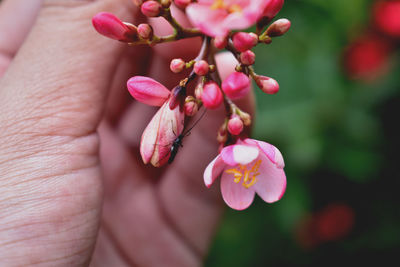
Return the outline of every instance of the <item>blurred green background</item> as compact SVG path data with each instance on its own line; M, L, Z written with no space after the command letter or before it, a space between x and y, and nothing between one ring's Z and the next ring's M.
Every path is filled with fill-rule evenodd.
M227 210L210 252L206 260L205 266L331 266L339 264L356 265L376 263L380 266L391 261L399 262L397 255L400 249L399 169L398 165L400 97L400 58L398 52L391 55L389 72L373 81L366 82L348 79L342 67L343 51L352 39L369 27L372 0L286 0L283 8L276 18L286 17L292 21L292 28L285 36L276 39L269 45L261 45L256 48L257 59L255 68L258 73L275 78L280 83L281 89L277 95L266 95L257 90L258 111L253 137L273 144L281 150L285 160L288 183L285 195L278 203L266 204L257 197L252 206L244 211ZM325 239L318 231L321 227L325 229Z

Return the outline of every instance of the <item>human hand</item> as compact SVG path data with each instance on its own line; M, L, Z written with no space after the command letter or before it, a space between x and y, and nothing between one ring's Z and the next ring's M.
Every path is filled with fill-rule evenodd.
M184 142L184 147L172 165L159 171L141 164L138 148L141 133L154 112L151 108L130 100L125 83L130 76L148 74L171 88L180 80L165 72L170 60L163 51L172 51L174 44L164 45L154 51L147 48L130 48L99 36L90 25L92 16L101 11L109 11L128 21L135 20L135 11L131 2L126 0L69 1L59 0L4 0L0 6L0 245L0 266L85 266L91 262L93 266L193 266L200 265L209 245L222 211L221 200L216 187L208 190L203 184L202 174L206 165L216 154L215 132L225 115L221 112L209 112ZM220 64L225 64L227 73L234 65L226 58L221 58ZM197 40L190 40L180 46L189 47L196 45ZM251 106L251 100L244 100L242 106Z

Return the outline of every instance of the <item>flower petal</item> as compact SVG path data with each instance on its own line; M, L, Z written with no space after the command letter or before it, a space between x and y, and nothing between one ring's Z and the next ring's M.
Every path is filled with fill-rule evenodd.
M259 168L259 176L257 176L257 182L253 185L254 189L261 198L266 202L271 203L277 201L281 199L286 189L286 176L283 169L279 168L267 158L267 156L261 153L259 158L262 162Z
M201 4L190 4L186 9L186 13L188 17L192 24L200 29L204 33L208 35L213 37L220 36L224 36L228 34L228 29L223 24L224 19L227 13L225 10L219 9L211 9L209 5Z
M244 140L245 143L251 145L255 145L259 147L261 151L263 151L266 156L279 168L284 168L284 166L285 166L283 157L280 151L274 146L268 143L261 141L253 139L248 138Z
M221 174L221 173L226 165L224 163L219 154L214 160L210 162L208 166L206 168L203 176L205 184L208 187L210 187L213 183Z
M229 165L232 166L239 164L245 165L253 161L257 158L259 154L259 150L258 147L246 145L233 145L225 147L221 151L221 156L224 162Z
M223 173L221 179L221 191L223 198L227 205L233 209L239 210L243 210L250 206L254 198L255 193L253 188L246 189L248 188L243 187L241 183L235 183L234 178L232 174Z
M170 91L164 86L155 80L148 77L142 76L134 76L128 80L127 85L129 91L132 96L137 100L143 103L154 106L160 106L168 99L170 95Z

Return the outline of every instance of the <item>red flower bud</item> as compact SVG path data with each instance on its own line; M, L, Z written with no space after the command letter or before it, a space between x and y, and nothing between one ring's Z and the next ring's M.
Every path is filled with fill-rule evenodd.
M248 50L246 51L241 53L240 56L240 60L242 64L247 65L253 65L255 62L255 53L250 50Z
M121 41L126 42L131 42L137 38L137 32L136 28L132 25L126 25L118 18L114 15L110 13L105 12L101 12L96 15L92 18L92 23L97 32L103 35L112 39Z
M233 35L233 44L236 50L240 51L238 52L243 52L247 50L249 50L253 47L258 43L258 36L254 33L239 32Z
M153 34L153 28L148 24L139 24L137 29L138 31L139 36L143 39L148 39L152 38Z
M160 14L162 10L162 8L161 4L155 1L151 0L152 1L147 1L142 4L141 7L141 11L145 16L150 17L158 17Z
M257 76L255 80L256 82L256 83L263 92L269 94L276 94L279 90L279 85L277 81L271 78L264 76Z
M244 126L243 122L239 116L237 115L232 115L228 122L228 130L231 134L235 135L239 135L243 130Z
M271 24L266 31L266 34L271 37L275 37L280 36L284 34L290 29L291 23L289 20L285 19L279 19Z
M232 72L222 83L222 89L228 97L232 99L236 99L241 98L248 94L250 90L251 86L250 80L248 76L241 72Z
M197 75L202 76L206 75L209 71L209 64L204 60L199 60L201 61L197 61L194 65L194 71Z
M177 59L173 59L170 64L170 70L175 73L179 73L184 69L185 65L185 61L184 61L180 58L175 58Z
M214 82L208 82L208 83L204 85L203 91L201 96L203 103L203 105L207 108L211 109L215 109L219 107L223 100L223 96L221 90L218 85Z

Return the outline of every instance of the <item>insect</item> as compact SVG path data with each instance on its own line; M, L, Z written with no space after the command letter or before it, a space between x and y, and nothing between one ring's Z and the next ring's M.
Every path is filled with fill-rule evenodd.
M174 160L178 152L180 147L183 147L182 143L184 138L185 137L191 134L190 130L191 131L202 118L205 115L206 111L207 110L205 110L200 117L187 131L183 130L183 132L177 136L175 140L173 142L170 149L170 155L168 160L168 164L171 164Z

